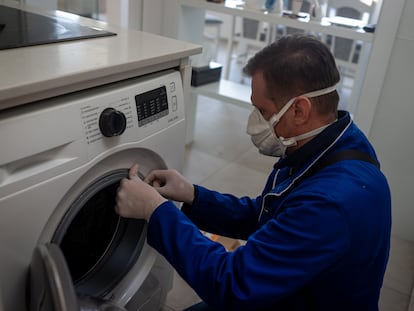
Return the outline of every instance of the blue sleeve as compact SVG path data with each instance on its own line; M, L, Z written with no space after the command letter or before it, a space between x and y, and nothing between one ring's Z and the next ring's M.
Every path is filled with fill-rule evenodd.
M230 194L223 194L215 191L209 190L199 185L195 185L195 199L191 206L184 206L182 210L200 229L208 232L238 239L247 239L251 234L257 230L258 226L258 214L260 210L261 202L261 197L254 199L247 197L239 198Z
M319 206L298 206L284 211L276 218L269 221L248 239L247 244L238 248L233 252L227 252L223 246L203 236L191 220L170 202L165 202L153 213L148 226L148 243L164 256L204 301L211 306L220 310L257 310L270 305L276 305L285 297L301 289L323 270L330 266L340 258L349 246L347 225L340 211L333 206L325 205L322 214Z

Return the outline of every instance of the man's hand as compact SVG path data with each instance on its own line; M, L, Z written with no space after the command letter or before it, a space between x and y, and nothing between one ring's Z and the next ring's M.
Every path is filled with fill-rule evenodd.
M175 170L154 170L148 174L144 181L153 186L163 197L179 202L183 202L188 204L192 204L194 197L194 186L189 182L179 173Z
M116 199L115 211L123 217L130 218L144 219L148 221L156 208L167 200L160 195L154 188L140 179L137 174L138 170L138 165L136 164L129 169L129 178L121 180Z

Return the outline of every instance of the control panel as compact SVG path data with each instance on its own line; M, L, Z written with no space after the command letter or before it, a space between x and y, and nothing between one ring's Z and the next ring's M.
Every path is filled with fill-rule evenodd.
M52 173L56 176L69 171L99 157L104 157L122 150L130 149L139 145L145 148L161 147L164 142L176 141L181 138L184 143L185 135L184 112L184 98L180 72L173 70L168 70L73 93L48 99L31 105L27 105L3 112L0 116L0 127L3 133L0 137L0 145L9 146L2 149L2 155L0 159L0 197L6 193L17 191L16 184L22 189L50 177ZM10 144L11 137L17 143Z
M147 137L157 131L166 129L175 122L184 119L184 112L183 93L180 73L176 71L169 71L162 74L155 74L145 77L133 79L104 87L96 95L85 97L80 106L81 123L86 141L92 154L96 154L112 145L134 141Z

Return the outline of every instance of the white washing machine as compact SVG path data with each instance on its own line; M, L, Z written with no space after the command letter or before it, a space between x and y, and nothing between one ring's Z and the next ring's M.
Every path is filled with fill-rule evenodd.
M159 310L172 283L172 267L146 243L146 221L121 218L114 212L115 196L120 179L127 177L128 168L134 163L140 164L139 173L142 178L152 170L170 167L180 169L183 164L185 136L183 93L180 72L169 70L55 98L0 112L0 298L6 311L34 310L102 310L106 307L110 310Z

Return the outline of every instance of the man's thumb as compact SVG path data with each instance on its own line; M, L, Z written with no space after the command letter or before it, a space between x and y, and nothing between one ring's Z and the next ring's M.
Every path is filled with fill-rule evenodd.
M129 179L131 180L137 178L138 178L138 171L139 167L138 164L134 164L129 170Z

